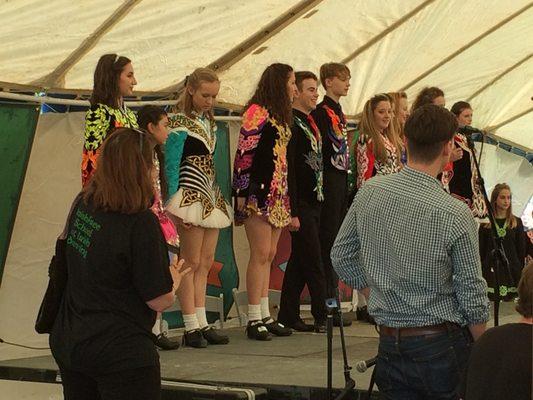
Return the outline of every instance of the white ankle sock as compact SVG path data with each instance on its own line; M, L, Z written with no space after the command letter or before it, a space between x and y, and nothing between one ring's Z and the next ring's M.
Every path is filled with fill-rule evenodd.
M210 326L209 325L206 318L206 311L205 307L196 307L196 314L200 329L202 329L208 326Z
M272 322L273 320L270 315L269 304L269 298L267 297L261 297L261 305L260 303L261 309L261 317L263 320L267 319L267 322Z
M160 334L161 334L161 319L159 318L157 319L156 319L155 323L152 329L152 333L157 336Z
M249 303L248 308L248 317L249 321L256 321L261 320L261 305L259 304L254 305Z
M196 314L183 314L183 320L185 325L185 329L187 332L199 329L199 324L198 319Z

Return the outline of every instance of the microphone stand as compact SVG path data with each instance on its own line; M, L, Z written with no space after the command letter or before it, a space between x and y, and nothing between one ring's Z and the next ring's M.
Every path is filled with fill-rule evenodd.
M336 288L336 298L331 298L326 300L327 318L327 400L341 400L345 398L350 391L354 389L356 384L350 375L350 370L353 369L349 366L348 362L342 317L338 288ZM333 367L332 363L333 357L333 318L335 314L338 314L341 322L339 327L340 331L341 345L343 356L344 367L343 367L345 382L345 386L339 395L333 398L332 391L332 379Z
M479 168L479 164L476 156L474 144L470 135L465 135L468 146L471 151L471 156L473 159L478 178L476 183L479 185L487 207L488 216L491 226L491 240L493 249L491 255L494 262L494 280L493 284L494 292L494 326L499 326L499 304L501 300L500 293L500 279L502 272L506 274L508 278L512 281L512 276L509 267L509 263L503 247L503 238L498 236L495 222L494 211L488 197L483 179Z

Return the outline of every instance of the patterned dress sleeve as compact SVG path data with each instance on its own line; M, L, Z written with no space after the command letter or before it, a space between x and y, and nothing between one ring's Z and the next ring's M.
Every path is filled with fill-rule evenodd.
M114 123L114 117L107 109L104 105L99 104L96 108L91 108L87 111L85 119L84 146L83 150L81 170L82 174L82 186L85 186L94 173L97 165L97 160L102 143L109 133L115 128Z
M234 164L232 187L232 195L235 197L247 197L250 181L250 174L256 149L259 143L262 130L268 119L268 111L264 108L256 104L253 104L244 112L242 125L240 130L238 144Z
M356 146L356 166L357 176L356 185L358 190L366 180L370 179L373 175L374 168L375 158L372 148L372 143L365 134L360 134L360 136Z
M179 181L179 176L180 168L184 145L187 137L187 133L178 129L170 131L165 146L165 172L167 180L168 192L166 198L169 199L178 191Z

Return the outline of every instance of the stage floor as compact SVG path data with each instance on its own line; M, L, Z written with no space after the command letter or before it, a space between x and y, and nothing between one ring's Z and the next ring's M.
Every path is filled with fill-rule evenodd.
M181 347L177 350L160 352L162 379L196 382L212 382L251 387L279 388L282 392L287 392L287 387L292 387L291 392L304 395L296 398L306 398L304 394L314 388L326 388L326 334L296 333L288 337L275 337L271 342L258 342L247 339L243 327L224 329L230 337L230 345L210 346L205 349L196 349ZM349 364L354 368L357 361L370 359L377 354L378 336L373 326L354 321L352 326L345 328L345 334ZM5 371L9 367L33 370L58 370L51 355L13 360L0 361L0 368ZM333 386L341 389L344 385L343 367L339 328L335 328L333 367ZM500 324L519 321L519 317L512 303L503 303L500 310ZM353 370L351 374L358 390L366 391L370 380L372 369L362 374ZM2 379L14 379L2 375Z

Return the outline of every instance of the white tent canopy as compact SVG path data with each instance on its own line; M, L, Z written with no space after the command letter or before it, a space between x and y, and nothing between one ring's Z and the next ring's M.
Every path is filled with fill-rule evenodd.
M210 66L218 70L222 83L220 101L241 106L248 99L263 69L272 62L286 62L297 70L305 69L317 72L322 63L332 61L346 62L352 73L350 94L342 103L347 114L354 115L361 111L365 101L375 93L405 89L412 100L423 86L440 86L445 92L448 106L459 100L469 100L474 108L474 125L487 129L503 139L527 150L533 149L533 45L533 2L526 0L387 0L378 1L364 0L99 0L84 1L56 0L48 2L34 0L0 1L0 36L3 40L0 49L0 86L5 90L28 89L32 90L86 92L92 88L92 76L98 58L105 53L124 54L132 59L138 80L138 91L159 94L175 90L190 71L199 66Z

